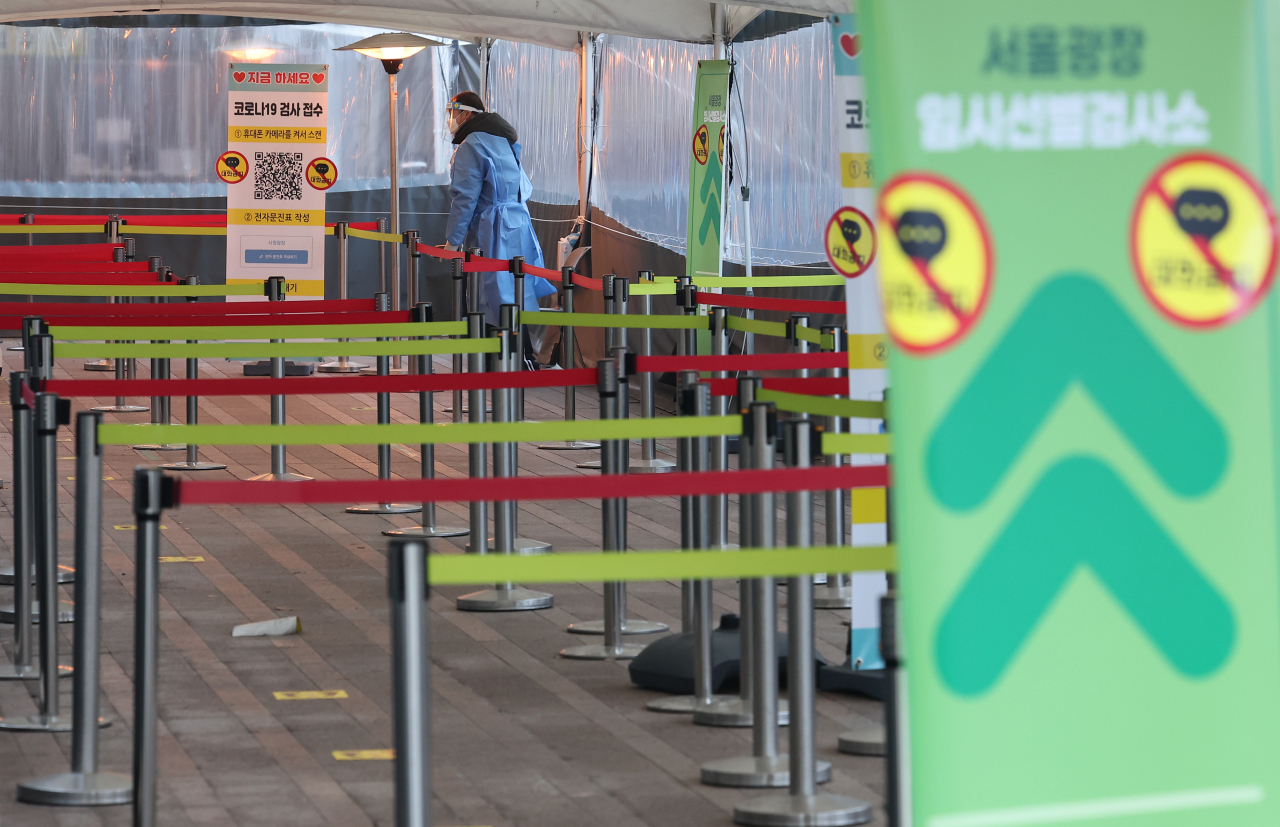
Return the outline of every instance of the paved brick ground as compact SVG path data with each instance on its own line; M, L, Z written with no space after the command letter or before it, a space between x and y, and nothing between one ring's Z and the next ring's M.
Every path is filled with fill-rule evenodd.
M389 761L337 761L332 752L392 746L388 608L385 593L385 539L378 533L389 525L412 525L416 518L349 515L338 506L236 507L188 507L165 516L162 554L203 557L203 562L163 564L160 688L160 823L166 826L235 825L250 827L393 825L392 766ZM736 802L762 793L703 786L697 779L701 762L750 752L750 730L694 727L687 718L645 711L654 694L631 685L623 664L560 660L557 651L582 639L563 631L569 622L601 616L601 584L566 583L546 587L556 598L556 608L536 613L482 614L457 612L451 600L467 588L437 588L432 597L433 782L436 825L556 827L725 825ZM103 711L113 724L102 732L102 768L128 772L131 758L134 581L129 479L133 465L157 460L156 454L115 447L106 449L103 622ZM66 769L70 736L0 733L0 823L12 827L126 825L130 808L49 808L16 804L11 790L19 780ZM879 803L883 790L883 761L837 754L835 737L851 725L882 717L879 703L824 693L818 699L817 750L836 770L829 789ZM559 551L600 548L598 501L527 504L520 511L521 534L552 542ZM290 469L321 478L367 478L377 472L373 447L305 447L290 450ZM634 548L671 548L679 544L678 501L658 499L631 503L628 540ZM372 396L291 397L289 421L312 423L372 422ZM680 626L678 583L633 584L629 597L630 615ZM205 472L200 478L246 478L270 468L266 446L203 449L204 458L228 463L228 472ZM267 398L239 397L201 400L203 423L267 422ZM519 458L523 475L577 474L574 463L596 457L592 452L552 452L523 447ZM71 560L74 471L69 433L63 433L61 550L63 562ZM303 634L281 638L231 638L234 624L296 614L302 619ZM818 612L818 652L841 661L843 613ZM35 711L31 685L0 682L0 714L21 715ZM559 390L528 393L529 419L559 418L563 412ZM444 446L437 451L438 476L465 476L465 451ZM277 701L275 690L345 689L343 700ZM0 491L0 557L9 560L11 490ZM418 453L398 445L392 456L395 476L416 477ZM393 396L393 421L416 422L416 398ZM716 610L737 611L736 584L717 583ZM439 521L465 525L466 507L444 503ZM205 375L236 375L236 364L204 363ZM462 539L432 541L437 553L461 553ZM595 416L593 395L582 391L578 415ZM59 375L86 377L76 362L59 364ZM70 626L62 626L63 651L69 660ZM4 658L12 654L8 632L0 632ZM16 367L18 354L4 353L5 368ZM437 395L437 420L450 399ZM107 418L145 422L146 414Z

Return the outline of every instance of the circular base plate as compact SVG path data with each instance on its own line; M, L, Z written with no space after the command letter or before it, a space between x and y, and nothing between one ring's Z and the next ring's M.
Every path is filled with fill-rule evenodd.
M472 593L458 597L455 604L459 611L524 611L552 608L554 601L553 595L522 588L495 588Z
M741 697L731 697L723 701L693 711L693 722L698 725L728 727L751 727L753 723L753 714L749 703L744 703ZM786 699L780 698L778 702L778 726L789 726L789 707Z
M131 446L135 450L164 451L184 451L188 448L186 444L144 444Z
M399 514L416 513L422 510L421 505L393 503L380 503L378 504L368 504L351 506L345 509L345 513L362 514Z
M250 478L249 481L310 481L315 479L307 476L287 472L281 475L277 475L270 473L260 475Z
M60 583L69 583L74 582L75 576L75 571L74 567L60 564L57 568L57 581ZM11 566L0 570L0 585L13 585L14 581L13 571L13 567ZM35 582L36 576L33 568L32 573L32 582Z
M111 405L107 406L100 406L91 408L90 410L98 412L125 413L144 413L149 411L148 407L132 405Z
M165 470L190 471L225 470L228 466L219 463L199 461L193 463L183 461L174 463L162 464L160 467Z
M652 634L668 631L669 626L662 623L628 618L623 620L622 634L627 635ZM605 633L604 620L594 620L575 623L567 627L567 631L577 634L601 635Z
M378 375L377 367L367 366L360 369L359 374L368 376ZM398 368L389 368L388 375L405 375L408 373L407 368L402 367Z
M0 718L0 730L17 731L68 732L74 727L71 714L56 716L51 718L41 715L37 715L9 717ZM99 718L99 728L104 728L110 725L110 722L103 718Z
M0 680L38 680L41 676L39 665L20 666L9 664L0 665ZM59 678L71 677L74 671L72 666L66 665L59 665Z
M59 600L58 623L69 623L75 620L74 603ZM15 610L12 604L0 607L0 623L6 623L11 624L15 622ZM32 601L32 623L39 623L41 616L40 605L39 601Z
M646 709L651 711L678 714L691 714L699 706L706 705L698 701L697 696L675 696L657 699L646 704ZM709 703L713 704L731 700L733 696L713 695Z
M786 794L766 796L734 806L734 823L759 827L839 827L867 823L872 819L872 804L851 797L829 794L819 794L807 796Z
M599 459L594 461L591 461L577 464L576 467L580 469L589 470L602 470L602 463Z
M88 773L67 773L50 775L17 784L17 800L24 803L61 806L93 806L127 804L133 801L133 782L131 777L123 774L106 772Z
M436 538L464 536L469 534L469 528L454 526L436 526L428 529L422 526L401 529L389 529L382 532L383 536L391 536L417 538Z
M452 406L447 406L443 409L443 413L448 414L452 414L454 410ZM465 404L462 409L462 413L464 417L469 416L469 409ZM493 411L491 407L485 410L486 417L492 417Z
M98 371L102 372L109 371L113 372L115 368L113 360L97 360L84 363L83 368L88 371Z
M341 374L352 374L359 373L367 366L353 363L330 362L321 364L316 366L315 370L322 373Z
M569 659L590 660L623 660L635 658L642 652L645 647L637 644L624 644L618 647L607 647L602 644L592 644L566 648L559 653L561 657Z
M8 351L15 352L24 352L24 346L20 345L12 346L7 348Z
M814 589L813 596L814 608L819 609L838 609L851 608L853 604L852 589L848 586L843 587L827 586L821 586Z
M649 460L632 458L629 462L628 472L637 474L650 473L666 473L673 472L677 469L675 463L662 459L657 459Z
M576 441L568 441L543 444L536 446L542 450L586 450L599 449L599 443Z
M513 553L518 556L533 556L545 554L551 552L553 548L552 544L527 538L517 537L514 541ZM494 549L496 545L495 538L491 537L488 540L488 554L498 554ZM466 552L471 553L471 543L465 545Z
M841 753L854 755L877 756L886 756L886 739L884 726L877 724L868 724L862 728L841 734L838 740L838 749Z
M701 769L701 779L704 784L716 786L760 788L787 787L790 782L789 755L783 754L769 757L744 756L713 761L703 765ZM831 766L829 762L817 761L815 765L815 783L825 783L831 780Z
M827 574L823 573L812 575L812 581L814 586L823 586L827 584Z

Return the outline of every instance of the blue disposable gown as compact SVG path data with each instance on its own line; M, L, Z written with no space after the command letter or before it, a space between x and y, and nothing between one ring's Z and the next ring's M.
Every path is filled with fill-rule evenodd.
M504 259L521 256L532 266L544 266L543 254L532 227L531 218L525 203L532 193L532 184L518 162L522 146L495 135L475 132L467 136L455 151L451 164L451 208L446 231L447 242L467 249L479 248L485 257ZM498 324L498 306L514 303L514 278L511 273L483 273L482 309L489 324ZM523 308L537 311L539 297L556 292L554 286L539 277L526 276Z

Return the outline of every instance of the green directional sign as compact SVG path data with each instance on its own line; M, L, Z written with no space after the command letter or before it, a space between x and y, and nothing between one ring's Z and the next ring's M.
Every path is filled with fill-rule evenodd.
M1074 823L1123 827L1280 824L1280 561L1276 504L1280 415L1280 308L1270 279L1275 257L1274 176L1280 80L1280 9L1255 1L1093 0L1048 6L1008 0L868 0L860 6L870 110L876 113L877 178L889 194L882 211L881 303L899 314L890 328L942 344L891 351L895 539L899 547L907 706L907 818L919 827L1007 827ZM989 283L971 278L986 232L994 265Z

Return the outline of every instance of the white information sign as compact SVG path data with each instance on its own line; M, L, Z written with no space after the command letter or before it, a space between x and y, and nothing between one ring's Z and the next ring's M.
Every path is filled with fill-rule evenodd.
M229 69L228 151L217 160L218 176L228 184L227 284L260 284L270 276L285 276L289 298L322 299L324 295L325 192L337 181L337 168L326 156L328 95L328 65L301 64L232 64Z

